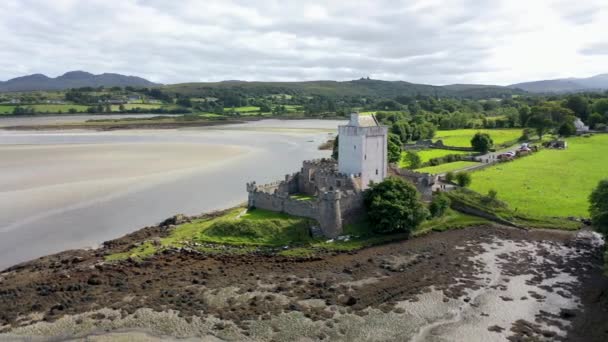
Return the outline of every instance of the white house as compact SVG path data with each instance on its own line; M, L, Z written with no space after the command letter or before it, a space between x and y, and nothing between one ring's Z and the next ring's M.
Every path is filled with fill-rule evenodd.
M576 128L576 132L579 133L585 133L589 131L589 127L585 125L583 121L579 118L577 117L574 122L574 124Z

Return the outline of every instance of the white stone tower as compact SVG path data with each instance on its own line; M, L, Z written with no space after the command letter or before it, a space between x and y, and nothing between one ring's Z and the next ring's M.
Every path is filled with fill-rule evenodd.
M388 130L386 126L381 126L373 115L361 115L357 113L352 113L348 125L339 126L339 147L338 164L339 172L351 175L361 175L361 188L366 189L371 181L378 183L385 179L387 175L387 146Z

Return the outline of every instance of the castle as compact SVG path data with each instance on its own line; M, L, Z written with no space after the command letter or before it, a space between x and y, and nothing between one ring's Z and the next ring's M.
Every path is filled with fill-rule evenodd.
M333 238L341 235L343 225L354 222L364 213L363 192L373 182L381 182L387 175L387 127L380 125L374 115L361 115L353 112L347 125L339 126L338 161L327 159L304 161L300 171L286 176L284 180L260 186L254 182L247 183L248 199L248 207L265 209L315 219L319 224L317 233Z

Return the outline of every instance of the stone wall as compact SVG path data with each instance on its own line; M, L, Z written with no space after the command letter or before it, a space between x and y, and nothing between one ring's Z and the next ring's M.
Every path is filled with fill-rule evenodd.
M300 200L289 197L289 195L259 191L255 188L250 188L248 184L249 196L248 206L278 212L282 212L290 215L310 218L317 220L324 235L332 238L342 234L342 228L344 224L353 223L362 216L364 212L363 201L363 196L361 192L351 191L329 191L321 193L315 200Z
M407 169L399 168L391 164L391 170L393 173L406 179L413 183L421 195L422 199L429 202L432 198L433 192L435 188L439 183L439 177L435 175L427 173L422 173Z
M341 234L343 225L356 221L364 213L363 200L359 178L336 172L337 166L335 160L327 159L321 159L304 162L301 171L290 175L286 175L283 181L260 185L254 182L246 184L249 195L248 206L277 212L281 212L296 216L311 218L317 220L324 235L331 237L335 237ZM303 194L316 197L311 200L299 200L289 196L295 194Z

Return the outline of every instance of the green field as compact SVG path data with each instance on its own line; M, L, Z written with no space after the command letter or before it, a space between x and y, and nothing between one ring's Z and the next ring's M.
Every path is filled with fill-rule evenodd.
M466 155L471 153L469 152L461 151L457 151L437 149L426 149L428 150L414 151L420 156L422 164L423 163L427 162L434 158L438 158L443 157L449 155ZM403 151L401 155L401 159L399 163L399 167L404 168L408 168L409 164L405 159L406 154L407 156L407 151Z
M468 161L456 161L458 162L447 163L435 166L431 166L418 169L414 170L417 172L427 173L434 174L440 174L452 171L456 171L465 168L474 166L480 164L480 163Z
M495 145L499 145L516 140L522 136L522 129L458 129L456 130L441 130L436 132L434 139L434 141L438 140L442 140L445 146L468 147L472 147L470 142L472 138L477 132L488 133L493 140Z
M69 104L36 104L32 105L22 105L19 107L26 108L33 108L38 113L59 113L60 111L63 113L68 113L70 109L74 109L79 112L86 112L88 106ZM14 105L0 105L0 114L12 114L15 107L18 107Z
M568 139L568 150L543 150L533 155L510 162L496 165L473 173L473 181L470 188L483 194L492 189L497 190L499 199L508 203L511 207L520 211L535 215L560 217L575 216L588 216L588 203L587 199L592 190L601 179L608 178L608 135L597 135L590 138L579 137Z

